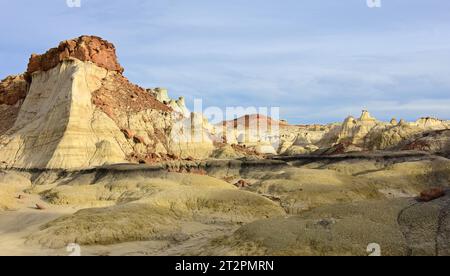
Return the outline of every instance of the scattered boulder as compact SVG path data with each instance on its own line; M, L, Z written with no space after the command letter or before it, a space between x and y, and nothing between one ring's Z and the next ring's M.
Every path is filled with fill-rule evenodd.
M46 209L43 205L39 204L36 204L35 207L36 210L45 210Z
M435 187L437 188L431 188L422 192L419 197L419 201L424 202L429 202L431 201L445 196L445 190L442 188L441 188Z
M128 129L121 129L122 133L124 133L125 137L128 139L132 139L135 137L135 133L132 130Z
M135 135L133 138L134 142L138 144L145 144L145 139L141 136Z
M240 180L235 184L233 185L239 188L245 188L250 186L252 185L248 182L244 180Z

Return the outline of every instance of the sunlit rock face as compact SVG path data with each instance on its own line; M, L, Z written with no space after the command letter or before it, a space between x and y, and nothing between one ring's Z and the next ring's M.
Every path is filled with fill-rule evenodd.
M384 150L404 150L409 149L403 145L412 139L418 138L429 132L449 129L450 124L446 121L441 120L434 118L422 118L414 122L409 123L404 120L397 121L395 118L388 122L382 122L371 116L369 112L364 110L358 119L352 116L347 117L342 124L336 124L324 126L319 130L306 127L298 128L284 128L284 136L292 140L292 136L296 137L290 146L285 146L282 153L289 154L306 154L310 153L323 154L336 154L350 152ZM426 150L426 146L421 148Z
M39 71L47 71L53 68L66 59L73 58L86 62L92 62L98 66L106 69L109 71L115 71L123 74L124 69L119 65L116 55L116 51L114 45L105 40L95 36L82 36L78 38L61 42L58 47L50 49L46 53L41 55L33 54L30 58L26 74L30 75Z
M126 143L116 125L103 113L98 112L91 102L91 93L101 85L101 80L107 76L108 71L90 63L84 63L78 60L67 60L52 69L35 73L27 96L19 112L17 120L7 134L1 137L0 144L0 161L12 167L25 168L74 168L95 166L110 162L124 162L125 154L121 149L119 143Z
M161 90L158 97L146 90L129 82L122 74L123 70L116 58L114 45L98 37L84 36L79 38L62 42L57 48L51 49L43 55L33 55L30 59L27 72L23 75L5 79L0 86L0 105L2 126L0 130L0 163L2 167L28 168L69 169L89 168L107 164L131 162L147 163L191 157L206 158L213 152L213 142L205 138L200 141L184 138L183 133L176 133L174 126L179 122L191 117L183 98L167 102L167 91Z

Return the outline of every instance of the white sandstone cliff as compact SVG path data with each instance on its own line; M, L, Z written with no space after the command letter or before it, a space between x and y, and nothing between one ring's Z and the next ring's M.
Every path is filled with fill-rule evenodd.
M107 76L108 71L91 63L74 59L65 61L49 71L33 73L33 78L29 92L21 108L17 119L13 126L0 140L0 162L10 167L23 168L80 168L96 166L111 163L125 162L126 156L131 150L120 130L109 117L96 109L91 102L91 93L100 87L102 79Z

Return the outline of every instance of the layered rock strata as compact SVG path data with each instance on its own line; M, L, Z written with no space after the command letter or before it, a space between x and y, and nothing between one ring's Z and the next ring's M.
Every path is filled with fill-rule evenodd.
M182 114L168 105L161 102L145 89L131 83L122 75L123 69L118 62L113 45L97 37L84 36L79 38L62 42L59 46L42 55L33 55L30 59L27 72L22 76L9 78L2 82L0 88L0 106L2 113L0 120L5 120L0 129L0 166L5 167L24 168L69 169L88 168L108 164L134 162L146 163L183 158L207 158L213 151L213 145L200 127L197 132L175 127L190 117L187 111ZM198 135L205 136L205 139L195 140ZM180 101L180 106L186 106ZM189 132L189 136L182 135Z

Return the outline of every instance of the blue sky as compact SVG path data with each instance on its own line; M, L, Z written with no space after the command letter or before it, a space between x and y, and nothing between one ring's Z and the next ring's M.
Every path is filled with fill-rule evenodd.
M0 35L0 77L23 72L31 53L41 53L63 40L86 34L98 35L116 44L120 63L126 68L125 74L130 80L144 87L167 87L172 97L185 96L190 104L194 98L203 98L205 106L247 106L266 107L277 106L281 108L281 117L295 123L323 123L340 121L349 114L359 115L361 109L369 109L375 117L385 120L395 117L411 120L428 115L450 120L450 0L381 0L382 8L369 9L365 0L188 0L81 0L81 8L68 8L65 0L0 0L2 11Z

